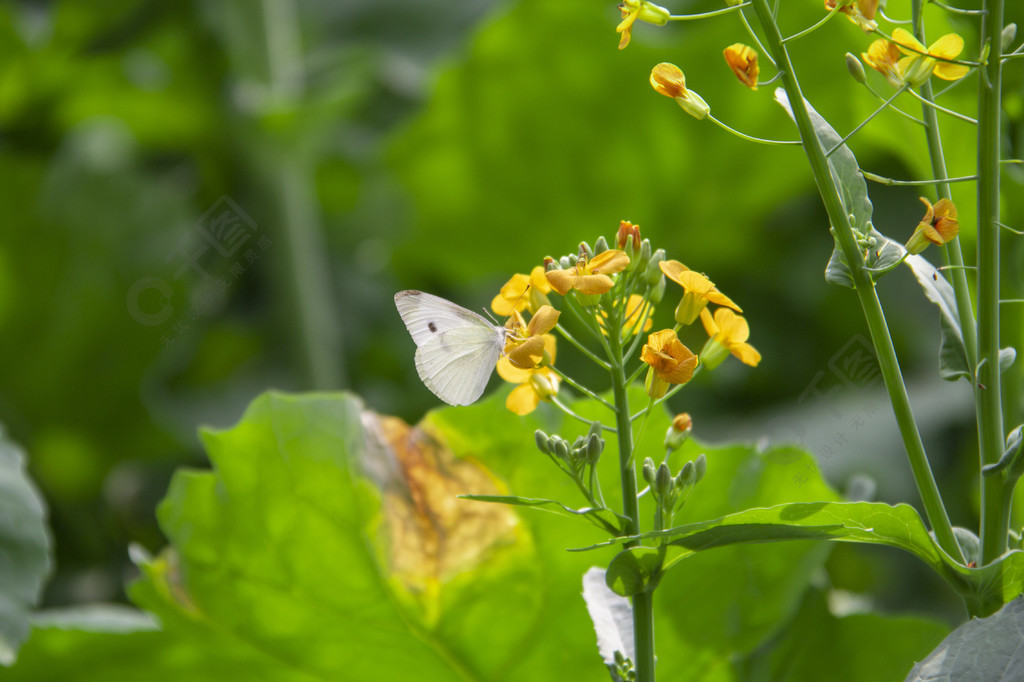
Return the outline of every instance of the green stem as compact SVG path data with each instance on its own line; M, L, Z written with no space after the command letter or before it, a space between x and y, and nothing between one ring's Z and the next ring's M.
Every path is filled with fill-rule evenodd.
M798 140L774 140L754 137L741 132L720 121L713 116L708 114L706 118L720 127L724 130L738 137L747 141L768 145L775 145L779 146L786 145L798 145L803 144Z
M934 98L928 96L927 98L911 89L909 89L910 94L916 98L924 104L926 108L937 110L942 112L950 116L972 125L977 125L977 121L967 116L955 111L939 105L934 102ZM921 86L923 91L926 86L931 92L931 85L930 81L926 81L925 85Z
M610 353L608 359L612 366L611 374L613 397L616 408L616 419L623 512L630 520L629 534L638 534L640 529L639 506L635 466L633 456L633 439L625 373L623 364L620 320L614 320L608 319ZM637 682L655 682L654 632L652 592L641 592L633 597L633 615ZM639 542L633 541L624 546L629 547L637 546Z
M978 111L978 213L977 236L978 354L977 379L979 385L978 422L981 467L997 462L1002 455L1004 434L1001 398L1001 379L998 360L1000 335L999 301L1000 261L999 195L1000 189L1000 125L1002 54L1001 35L1003 30L1004 0L988 0L983 4L986 12L982 20L981 39L990 49L987 62L979 71ZM986 565L1000 556L1007 550L1008 518L1003 512L1006 491L998 477L988 477L982 481L982 513L981 530L982 560Z
M809 116L798 80L778 28L771 14L766 0L754 0L754 6L766 35L766 41L781 72L795 121L799 129L805 151L827 212L848 265L876 352L884 381L925 512L939 545L954 558L962 557L923 446L881 305L870 274L866 270L849 217L842 203L840 187L835 186L830 168Z

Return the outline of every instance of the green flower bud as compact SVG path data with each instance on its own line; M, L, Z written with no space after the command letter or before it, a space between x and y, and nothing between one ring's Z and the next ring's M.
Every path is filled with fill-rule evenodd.
M593 421L588 432L589 435L595 435L600 436L603 431L603 427L602 423L598 421Z
M658 263L665 261L666 255L664 249L658 249L650 255L645 273L645 283L652 286L663 279L663 274Z
M658 497L664 498L672 492L674 484L670 469L666 463L662 463L658 468L655 477L653 488Z
M641 3L641 8L637 16L638 20L658 26L664 25L668 22L671 15L669 10L653 3L645 1Z
M585 257L589 260L594 257L594 251L587 242L584 241L579 244L578 254L580 258Z
M845 56L847 68L854 80L861 84L866 83L866 75L863 65L859 59L848 51Z
M587 442L586 451L586 457L589 464L596 464L599 459L604 447L604 440L595 434L591 434Z
M568 461L570 453L568 443L562 438L558 436L553 436L551 440L551 447L553 454L561 459Z
M562 256L559 260L560 269L567 270L574 266L577 260L569 256Z
M695 461L695 483L700 482L706 473L706 457L702 452Z
M649 240L645 238L641 242L639 252L639 262L638 267L646 267L649 263L652 257L652 248Z
M653 486L655 481L656 471L655 465L652 459L649 457L644 460L642 468L642 475L647 484Z
M537 448L544 454L551 454L551 451L549 443L549 436L539 429L535 431L535 437Z
M695 482L695 466L692 461L688 461L683 466L675 480L676 485L681 489L685 489L691 487Z
M594 254L599 254L609 249L607 242L604 236L600 236L596 241L594 247Z
M659 278L657 283L653 285L648 297L651 302L655 304L660 303L664 295L666 287L666 282L663 276Z
M1001 35L1002 48L1004 51L1010 48L1016 36L1017 31L1017 27L1015 23L1009 23L1004 28Z

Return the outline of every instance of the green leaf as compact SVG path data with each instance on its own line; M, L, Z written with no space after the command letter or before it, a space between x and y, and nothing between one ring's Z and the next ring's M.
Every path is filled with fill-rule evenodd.
M942 641L934 651L914 667L906 678L907 682L920 682L940 680L984 680L988 682L1004 681L1009 682L1024 679L1024 651L1021 646L1021 633L1024 629L1024 598L1018 598L1005 605L999 612L986 618L973 620L961 626Z
M25 471L25 456L21 449L6 438L0 428L0 564L3 568L0 578L0 664L9 666L16 660L18 649L29 635L29 613L39 601L45 581L52 568L51 547L45 519L46 513L42 498Z
M941 339L939 358L939 373L943 379L953 381L961 377L970 379L971 372L952 285L937 270L932 264L918 254L907 256L906 262L928 298L940 309Z
M827 283L848 288L855 288L855 284L852 278L848 264L837 239L834 236L834 247L833 252L826 266L825 277Z
M846 213L851 216L852 227L858 233L865 236L872 233L870 222L872 215L872 205L868 195L866 183L853 153L845 143L837 148L842 138L805 98L805 105L819 142L825 154L835 148L827 160L833 179L842 192L841 198ZM793 112L787 94L783 88L776 88L775 99L786 111L792 120Z
M323 679L307 675L286 662L264 656L245 643L235 642L214 633L204 648L173 633L156 629L152 616L138 610L116 605L91 605L39 612L33 619L32 635L21 650L17 664L4 673L4 682L38 682L42 680L73 680L77 682L108 682L112 680L145 680L149 682L220 682L237 679L256 682L316 682Z
M615 653L620 652L624 657L635 659L634 629L633 625L632 608L629 601L609 590L606 585L605 570L594 567L587 571L583 578L583 596L596 633L599 652L614 681L623 682L617 671Z
M602 530L618 535L629 522L629 518L603 507L589 507L578 509L571 508L555 500L528 498L511 495L502 496L486 495L459 495L460 498L468 500L522 506L535 508L562 516L573 518L583 518Z
M761 649L742 663L739 678L746 680L770 680L774 682L820 682L826 670L829 682L860 682L866 680L898 680L947 633L949 628L941 623L918 617L860 613L838 616L830 610L825 594L818 590L810 590L797 613L771 648Z
M511 508L456 499L458 494L501 494L500 477L485 465L501 456L470 440L473 456L459 456L450 446L460 439L443 429L411 429L399 420L364 412L356 398L339 395L290 396L272 393L256 399L235 428L202 433L214 471L179 471L157 515L173 547L142 566L146 577L130 590L137 603L155 612L169 632L183 635L207 651L243 652L247 661L283 662L307 676L323 679L489 679L504 671L541 670L536 679L561 679L575 671L599 670L600 661L592 655L585 612L575 589L564 595L547 583L577 584L588 563L583 556L566 561L564 552L537 553L540 537ZM498 428L505 409L493 399L476 410L452 410L472 426L461 433ZM532 449L531 431L517 425L503 436L517 438L523 450Z
M663 570L667 570L679 562L703 550L735 544L807 539L846 541L888 545L909 551L940 573L946 571L941 552L932 539L916 511L911 506L866 502L783 503L769 508L750 509L720 518L626 538L620 538L597 546L630 540L659 540L667 549ZM623 551L614 561L630 561L623 555L632 554L643 555L649 548L640 547Z

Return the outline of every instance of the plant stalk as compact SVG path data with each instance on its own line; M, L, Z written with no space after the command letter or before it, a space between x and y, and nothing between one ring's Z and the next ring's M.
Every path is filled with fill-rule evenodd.
M792 63L766 0L752 0L765 35L765 43L780 71L804 148L828 215L850 270L877 356L884 381L926 515L940 546L952 557L963 560L924 449L880 302L870 275L866 270L853 230L841 199L841 189L835 185L826 157L812 125Z
M630 519L629 534L640 533L639 505L635 463L633 459L633 446L632 429L621 339L621 316L616 315L616 319L608 319L611 372L613 399L616 409L616 421L623 514ZM632 601L637 682L655 682L654 630L652 593L644 591L633 596ZM625 548L637 546L637 541L626 543Z
M1000 160L1002 43L1004 0L986 0L982 19L981 40L989 49L987 63L979 67L978 158L977 291L979 359L977 364L979 449L981 467L997 462L1002 455L1004 438L999 364L1000 326L1000 229L999 224ZM1000 556L1007 550L1008 515L1004 513L1003 497L1008 493L999 478L982 476L982 509L981 532L982 562L988 564Z

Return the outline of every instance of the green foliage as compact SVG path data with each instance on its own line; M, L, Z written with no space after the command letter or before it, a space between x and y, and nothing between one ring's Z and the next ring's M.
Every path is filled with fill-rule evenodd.
M44 582L52 568L52 551L44 504L35 486L25 473L25 455L0 429L0 568L0 665L9 666L16 660L18 649L29 633L29 615L32 608L39 602Z
M1008 603L995 614L986 618L973 620L959 627L952 633L928 656L915 666L907 678L907 682L924 682L928 680L947 680L974 679L995 682L1007 682L1024 678L1024 661L1020 649L1020 633L1024 626L1024 598L1018 598Z

